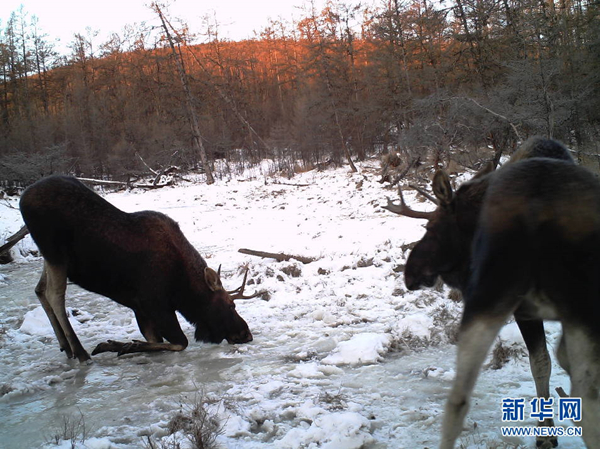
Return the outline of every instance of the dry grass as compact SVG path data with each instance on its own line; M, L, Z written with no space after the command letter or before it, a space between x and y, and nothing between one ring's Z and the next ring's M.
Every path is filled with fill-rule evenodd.
M474 432L459 439L457 448L462 449L525 449L526 446L516 442L502 441L495 439L486 439L479 431L476 424L475 427Z
M498 341L492 352L492 359L489 365L490 368L496 370L500 369L507 364L510 360L520 358L526 355L522 347L516 346L508 346L504 345L502 341Z
M182 446L198 449L218 449L217 438L224 433L224 425L219 418L218 414L219 406L215 409L211 410L207 408L208 402L203 391L200 391L195 394L194 400L189 404L182 404L179 411L170 419L168 426L168 435L171 436L178 434L189 443ZM143 442L145 449L181 449L183 441L177 438L165 438L158 441L150 436L146 436Z
M347 397L341 393L341 389L336 393L325 392L319 396L319 401L326 405L327 409L331 411L339 411L347 409Z
M51 432L50 436L46 438L46 444L59 446L64 441L70 442L70 448L75 449L78 444L83 444L87 438L87 436L89 429L87 429L84 416L80 411L78 416L64 415L61 420Z

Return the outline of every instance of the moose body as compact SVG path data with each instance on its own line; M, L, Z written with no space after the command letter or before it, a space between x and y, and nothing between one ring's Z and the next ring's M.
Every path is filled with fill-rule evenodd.
M447 284L460 290L467 297L474 267L479 263L474 257L474 245L480 224L480 216L484 205L493 203L504 204L501 187L495 186L493 198L487 196L488 190L498 175L515 172L526 178L530 175L524 170L510 168L515 165L527 168L531 162L523 166L519 165L519 161L537 161L533 165L557 164L570 167L577 173L581 170L576 167L567 149L560 143L552 140L535 137L525 142L514 154L506 167L496 171L489 165L454 192L444 171L437 171L433 181L433 190L439 205L436 211L427 213L409 210L404 203L400 206L389 203L385 208L393 212L417 218L428 218L426 235L415 246L408 258L404 274L406 286L411 290L433 285L438 276ZM546 343L543 320L549 317L533 310L530 302L519 302L516 307L512 310L529 352L531 368L535 383L537 396L548 398L551 365ZM540 196L536 188L545 189L531 180L531 190L515 196L511 205L507 205L507 210L520 205L521 210L528 208L530 201ZM556 437L539 437L537 446L548 447L557 445ZM468 338L473 338L472 344L479 342L478 337L461 337L462 344L466 346ZM542 426L553 426L553 419L547 419L538 424ZM498 275L498 282L509 283L513 280ZM517 175L510 175L507 184L517 181ZM557 178L554 182L558 187L563 181ZM509 214L498 217L510 221ZM460 432L462 417L458 429L452 442ZM445 434L451 430L449 424L445 429ZM464 360L458 362L460 369ZM560 212L569 214L568 209ZM513 216L514 221L522 219Z
M564 161L541 158L535 158L515 163L500 170L492 177L484 199L473 244L472 271L466 291L458 348L457 373L446 408L441 448L452 448L460 432L474 385L484 360L497 334L512 313L524 319L561 321L563 333L557 352L559 364L569 373L571 381L571 396L582 398L582 420L583 438L589 448L600 447L600 315L600 182L587 170Z
M61 347L69 357L85 362L91 358L80 343L67 318L65 307L65 295L67 279L90 291L106 296L134 311L140 330L147 341L127 343L109 341L98 345L92 354L108 351L122 353L165 350L179 351L186 348L188 341L181 329L175 312L179 311L189 322L195 325L195 339L201 341L219 343L225 338L231 343L244 343L253 339L246 323L237 313L232 299L222 286L219 275L207 266L205 261L184 236L176 222L163 214L151 211L127 213L120 210L72 177L52 176L36 182L23 193L20 203L23 218L44 259L44 269L36 293L52 325Z

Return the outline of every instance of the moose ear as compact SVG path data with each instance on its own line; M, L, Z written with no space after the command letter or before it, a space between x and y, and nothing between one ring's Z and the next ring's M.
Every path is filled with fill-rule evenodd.
M433 180L432 187L435 195L439 200L441 205L448 205L452 201L454 194L448 175L444 170L438 170L435 174Z
M204 277L207 284L210 290L214 292L215 291L223 289L218 273L212 269L207 266L204 270Z

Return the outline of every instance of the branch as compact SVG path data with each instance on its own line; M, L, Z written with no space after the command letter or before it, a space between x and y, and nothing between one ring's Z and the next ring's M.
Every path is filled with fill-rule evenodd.
M94 179L90 178L85 178L77 177L78 180L85 183L95 185L119 186L127 187L129 183L119 181L101 180Z
M477 106L489 113L493 115L506 121L510 125L514 132L518 140L522 140L522 139L515 125L506 117L498 113L493 111L477 102L475 99L468 97L458 97L472 102Z
M19 208L14 206L6 199L5 198L2 204L6 207L10 209L17 210L19 210Z
M29 231L25 225L19 230L19 231L6 239L6 243L0 247L0 256L9 250L21 240L29 234Z
M315 184L309 184L291 183L287 183L275 180L272 184L275 185L293 186L296 187L309 187Z
M141 161L144 165L150 172L156 176L158 175L158 172L153 169L149 166L138 152L135 152L136 155Z
M399 183L405 177L415 164L419 161L420 157L418 157L412 159L404 170L395 178L391 184L392 187Z
M300 261L302 263L307 264L317 260L316 258L304 257L303 256L291 255L283 253L273 253L254 250L242 248L237 251L240 253L259 257L266 258L272 258L277 260L278 262L285 261L292 259Z
M161 187L163 186L172 183L169 181L163 184L159 184L160 179L164 176L166 176L179 170L179 167L175 166L170 166L165 168L156 174L155 178L152 184L153 188Z
M409 184L409 187L415 190L427 199L437 205L439 205L439 203L437 199L433 197L424 190L417 186L413 184Z
M556 387L555 390L559 396L559 397L564 398L568 398L569 396L564 390L562 387Z

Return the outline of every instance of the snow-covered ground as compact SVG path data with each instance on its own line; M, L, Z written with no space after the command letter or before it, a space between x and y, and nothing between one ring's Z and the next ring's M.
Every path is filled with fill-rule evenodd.
M423 233L423 221L397 216L379 208L387 196L396 196L377 182L375 160L360 165L360 173L352 174L345 168L300 173L290 180L265 176L265 166L208 186L201 182L154 190L105 194L105 198L125 211L156 209L177 220L186 236L214 269L221 264L223 281L228 290L240 285L244 266L250 268L248 291L267 289L271 300L239 301L238 310L251 327L255 341L242 345L192 343L181 353L134 354L118 358L112 353L99 354L89 367L65 359L33 291L40 273L41 259L25 254L35 247L29 237L13 249L17 261L0 269L0 448L31 448L51 446L65 434L64 427L86 437L77 447L102 448L143 448L145 435L166 446L168 421L203 397L209 412L219 416L224 427L217 443L226 448L418 448L435 447L439 439L442 411L454 374L455 347L452 340L462 309L460 304L448 299L448 289L406 292L401 268L408 254L401 246L418 240ZM483 369L460 442L464 448L536 447L533 438L501 438L502 398L535 396L528 360L515 323L507 325L501 334L504 344L521 354L500 369ZM104 298L69 285L68 306L77 311L72 323L87 350L108 339L123 340L142 339L131 311ZM0 238L12 234L22 225L16 199L0 200ZM309 264L262 259L237 253L241 247L317 258ZM551 386L569 390L568 376L554 363ZM561 438L561 448L582 448L581 438ZM559 335L559 326L550 324L548 335L553 348ZM417 208L432 207L407 194L407 200ZM186 323L183 328L193 341L193 328ZM71 448L71 441L57 442Z

